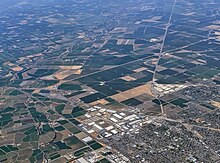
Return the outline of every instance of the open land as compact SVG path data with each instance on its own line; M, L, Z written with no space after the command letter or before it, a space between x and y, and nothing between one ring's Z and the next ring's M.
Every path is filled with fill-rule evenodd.
M0 162L38 162L64 163L68 162L85 163L118 163L195 162L215 163L220 162L220 19L220 0L214 0L110 0L106 1L96 0L49 0L25 0L0 10Z

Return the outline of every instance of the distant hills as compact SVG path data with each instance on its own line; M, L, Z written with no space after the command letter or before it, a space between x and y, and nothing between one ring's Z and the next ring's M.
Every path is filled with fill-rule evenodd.
M0 3L0 10L2 10L15 5L20 3L26 0L1 0Z

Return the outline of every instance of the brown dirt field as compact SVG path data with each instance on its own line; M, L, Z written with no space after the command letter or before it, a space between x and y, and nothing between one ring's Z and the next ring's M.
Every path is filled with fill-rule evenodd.
M80 69L76 70L75 70L71 73L79 75L80 73L81 75L82 70Z
M129 90L122 92L119 93L115 95L109 97L119 102L121 102L131 98L134 98L135 97L143 94L146 93L152 96L153 96L150 89L151 88L151 84L144 84L146 85L139 86Z
M28 72L26 72L22 73L23 80L24 79L25 79L29 77L27 73Z
M89 104L92 106L94 106L100 104L105 105L109 103L109 102L104 99L99 100L95 101Z
M35 93L39 93L41 89L36 89L32 92Z
M94 106L100 104L98 99L97 101L95 101L89 104L89 105Z
M64 107L63 114L71 114L73 106L72 106L69 104L68 104Z
M75 135L78 139L82 139L88 137L88 135L83 132L81 132Z
M39 54L35 54L28 56L27 57L27 58L31 58L39 56L40 56L44 55L41 53L37 53Z
M65 114L71 114L72 113L72 109L64 109L62 113Z
M46 144L52 140L54 138L55 134L54 132L49 132L45 134L40 136L39 140L39 144Z
M23 69L23 68L18 66L10 69L12 69L12 70L17 72L18 71L24 70Z
M62 71L55 73L53 76L59 80L61 80L69 76L71 74L67 71Z
M64 70L76 70L81 68L82 66L77 65L75 66L60 66L58 67Z
M145 70L147 70L147 68L146 67L143 67L139 68L133 71L137 72L141 72Z
M33 153L31 148L27 148L23 150L21 150L18 152L19 154L18 158L17 158L19 161L27 159L27 158L31 157L32 153ZM24 161L22 161L22 162L23 162Z
M99 103L103 105L105 105L109 103L107 100L103 99L102 99L98 101L100 102Z
M130 76L125 76L120 79L122 79L126 81L132 81L136 80L136 79Z
M211 104L216 107L220 109L220 102L212 101L211 100Z
M46 87L45 89L52 90L56 89L55 88L56 85L57 87L62 84L66 82L65 80L60 80L62 81L58 81L60 82L51 86Z
M70 133L71 135L72 133L71 132L67 130L64 130L60 132L63 136L63 139L68 138Z

